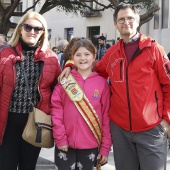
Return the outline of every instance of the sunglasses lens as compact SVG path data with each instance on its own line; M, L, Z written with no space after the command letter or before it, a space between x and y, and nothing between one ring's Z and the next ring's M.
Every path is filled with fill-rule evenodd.
M24 24L23 26L25 31L28 32L30 32L32 29L33 28L29 25L28 24Z
M43 27L34 27L34 31L37 33L41 32L42 30L43 32Z
M24 29L26 32L30 32L33 28L34 30L34 32L38 34L39 33L42 31L43 31L43 27L32 27L31 25L27 24L23 24Z

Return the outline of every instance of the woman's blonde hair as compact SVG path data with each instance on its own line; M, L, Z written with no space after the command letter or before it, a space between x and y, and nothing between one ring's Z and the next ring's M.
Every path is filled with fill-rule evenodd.
M42 25L44 29L44 30L40 38L40 42L41 50L44 51L50 48L48 39L48 35L47 24L45 19L42 15L37 12L31 12L33 11L29 12L28 12L24 15L22 17L18 23L18 24L9 42L7 43L12 46L16 46L18 44L20 36L21 36L21 27L25 22L28 19L35 19L39 21Z

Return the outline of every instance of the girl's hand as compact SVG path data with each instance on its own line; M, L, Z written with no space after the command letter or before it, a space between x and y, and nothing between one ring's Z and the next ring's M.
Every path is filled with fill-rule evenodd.
M99 155L98 156L99 162L101 165L107 163L108 157L107 156Z
M60 150L67 152L68 150L68 145L64 145L66 146L58 147L59 151Z

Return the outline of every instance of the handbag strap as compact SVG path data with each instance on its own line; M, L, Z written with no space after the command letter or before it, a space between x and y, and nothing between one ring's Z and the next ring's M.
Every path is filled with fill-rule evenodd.
M23 62L20 62L21 69L23 73L26 86L28 95L28 99L31 101L30 87L29 87L27 75L24 68ZM20 56L19 55L15 47L12 47L16 54L16 55Z
M30 89L28 82L27 74L26 74L23 63L22 62L20 63L21 67L23 73L26 86L28 95L28 99L31 100Z

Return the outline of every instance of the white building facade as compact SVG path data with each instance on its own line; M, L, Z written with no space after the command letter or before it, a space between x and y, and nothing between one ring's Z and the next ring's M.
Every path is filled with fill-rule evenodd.
M113 16L114 10L110 9L97 13L92 12L88 11L83 16L79 14L78 15L72 14L67 14L64 12L58 11L54 8L43 15L46 19L50 36L49 35L49 40L52 47L57 45L59 39L67 39L68 41L73 37L81 37L90 38L93 42L93 43L97 45L97 36L103 35L107 37L107 41L111 44L119 37L118 33L115 28L113 22ZM170 51L170 14L169 10L170 6L170 0L157 0L160 7L160 9L155 15L151 21L143 25L140 30L143 33L158 41L165 49L167 53ZM34 1L23 0L22 8L23 12ZM35 11L39 11L41 5L44 0L42 0L41 3L36 6ZM12 20L18 20L18 18L12 18ZM103 1L105 4L105 0L100 0Z

